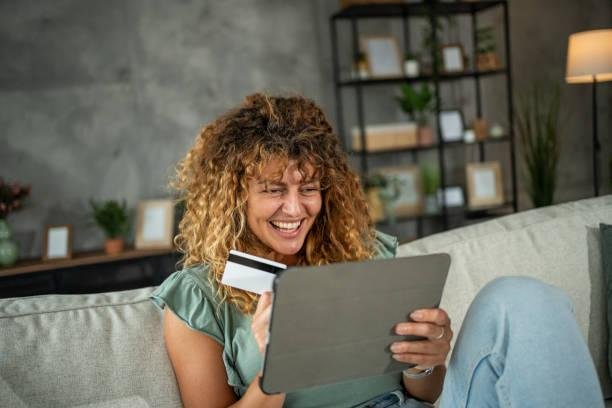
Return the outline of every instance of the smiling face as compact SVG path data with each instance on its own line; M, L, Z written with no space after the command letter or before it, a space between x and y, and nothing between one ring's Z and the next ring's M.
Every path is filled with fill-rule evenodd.
M278 180L278 175L282 169L275 163L270 163L264 167L260 178L249 181L247 207L247 222L250 229L257 238L270 249L267 254L257 254L289 265L297 263L297 254L303 246L306 238L315 221L321 209L322 201L319 180L309 178L313 170L306 165L306 175L302 176L295 161L290 161L282 173L282 179Z

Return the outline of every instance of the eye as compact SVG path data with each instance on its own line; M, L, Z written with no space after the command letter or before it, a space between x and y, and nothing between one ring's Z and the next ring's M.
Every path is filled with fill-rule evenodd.
M310 196L315 195L320 191L320 187L312 185L313 186L305 186L300 189L300 191L303 195Z
M263 190L264 193L272 195L279 195L283 193L284 192L284 188L271 186Z

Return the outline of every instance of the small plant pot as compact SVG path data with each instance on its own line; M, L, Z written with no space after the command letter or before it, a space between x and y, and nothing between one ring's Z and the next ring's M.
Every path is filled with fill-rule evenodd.
M428 126L419 126L418 131L418 135L419 145L424 146L428 146L433 144L434 142L433 131L432 127Z
M116 238L112 239L108 239L106 240L104 245L105 253L108 255L116 255L122 252L123 252L124 246L124 240L121 238Z
M493 52L488 52L484 53L479 53L477 56L477 70L482 71L494 70L499 68L501 64L500 64L498 56Z
M478 118L474 120L473 124L473 128L475 136L477 141L482 141L486 139L487 139L489 131L488 128L488 124L485 119Z
M429 194L425 196L424 203L424 212L427 214L435 214L439 213L440 209L440 205L436 194Z
M407 77L418 77L420 72L419 67L419 63L417 60L413 59L409 59L404 61L404 72Z

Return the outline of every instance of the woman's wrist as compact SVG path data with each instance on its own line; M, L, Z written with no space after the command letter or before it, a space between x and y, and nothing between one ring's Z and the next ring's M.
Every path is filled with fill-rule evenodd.
M402 373L405 378L413 380L422 379L432 374L435 367L425 367L415 366L405 370L404 369Z

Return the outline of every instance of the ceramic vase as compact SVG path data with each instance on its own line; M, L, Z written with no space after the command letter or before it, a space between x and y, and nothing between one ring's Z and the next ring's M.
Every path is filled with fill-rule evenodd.
M5 267L12 266L17 261L18 255L18 249L17 245L11 238L11 231L5 219L0 219L0 266Z
M119 254L123 251L124 247L124 240L121 238L114 238L112 239L107 239L105 242L105 253L108 255L115 255Z

